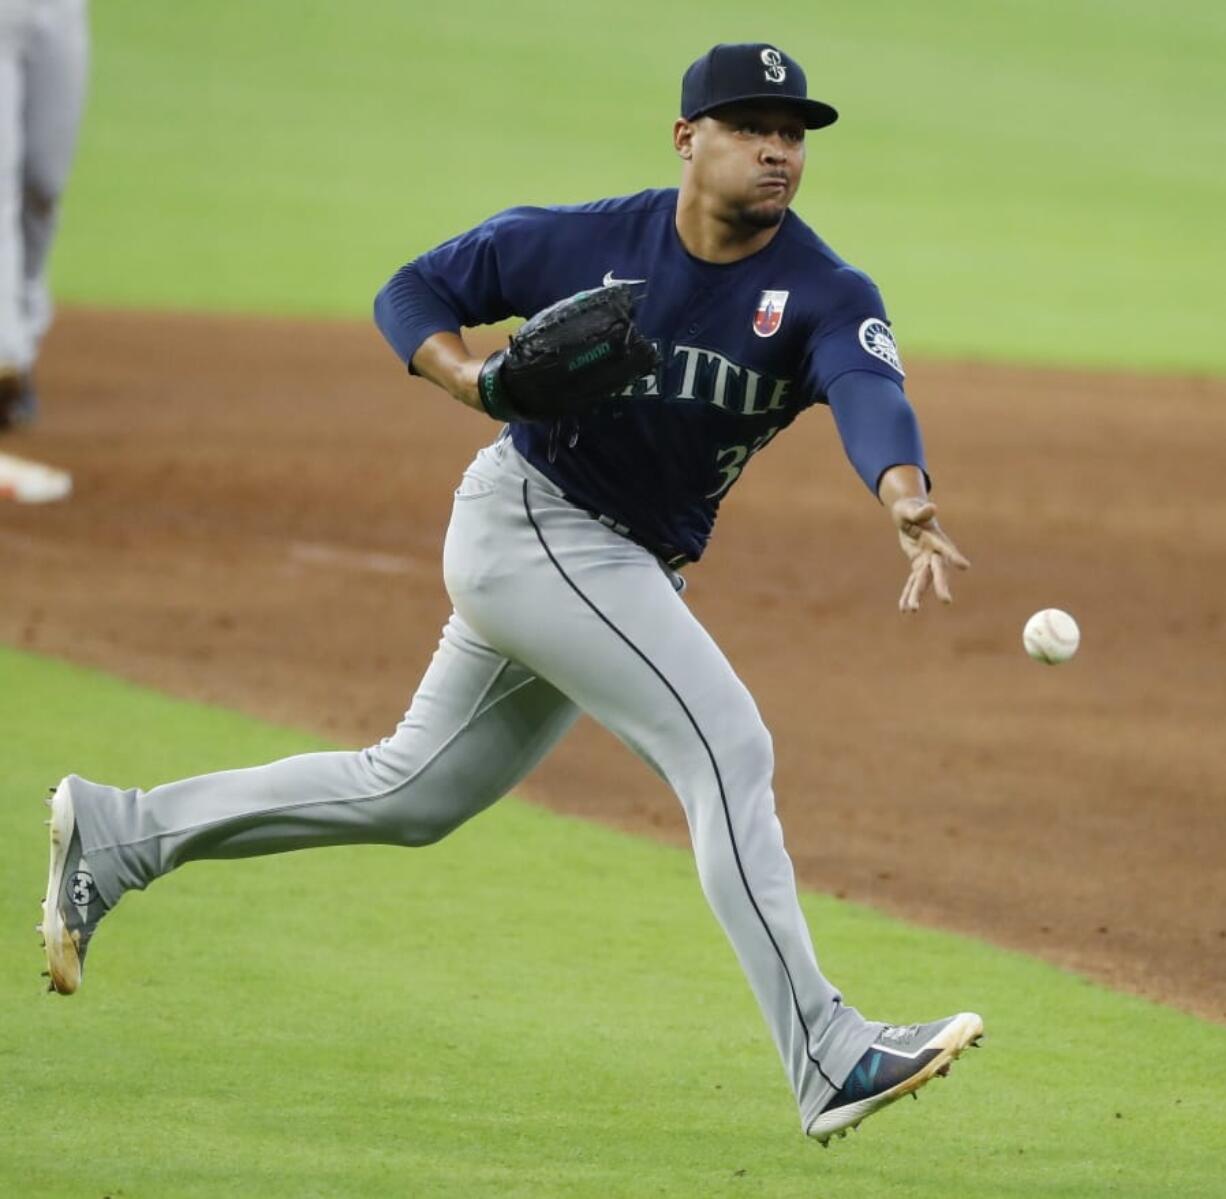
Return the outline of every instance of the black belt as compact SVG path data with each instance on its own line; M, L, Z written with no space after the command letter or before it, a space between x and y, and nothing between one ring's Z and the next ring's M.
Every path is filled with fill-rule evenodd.
M660 561L671 570L678 570L692 561L688 555L671 546L657 544L639 535L630 527L603 514L584 508L589 516L618 534L637 544L651 553Z

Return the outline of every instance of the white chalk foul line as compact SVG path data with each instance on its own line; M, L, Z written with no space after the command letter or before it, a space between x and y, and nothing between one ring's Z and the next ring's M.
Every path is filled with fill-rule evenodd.
M405 556L379 552L365 551L321 543L301 542L292 542L289 547L289 555L292 560L301 563L331 569L349 570L354 572L404 576L423 574L424 566Z

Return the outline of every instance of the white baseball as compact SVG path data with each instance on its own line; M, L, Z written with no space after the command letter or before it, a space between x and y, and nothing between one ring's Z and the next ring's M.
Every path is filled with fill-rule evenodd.
M1043 609L1032 615L1026 623L1023 632L1023 645L1030 657L1046 664L1060 664L1072 658L1077 651L1080 641L1080 631L1077 623L1071 615L1059 609Z

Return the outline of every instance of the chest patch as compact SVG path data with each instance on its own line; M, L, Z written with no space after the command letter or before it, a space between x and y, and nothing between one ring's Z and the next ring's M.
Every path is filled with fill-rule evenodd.
M889 327L884 321L878 318L868 318L859 326L859 341L863 348L870 354L889 365L901 375L905 375L896 343Z
M764 290L761 294L753 319L752 326L754 333L761 337L770 337L779 329L790 291Z

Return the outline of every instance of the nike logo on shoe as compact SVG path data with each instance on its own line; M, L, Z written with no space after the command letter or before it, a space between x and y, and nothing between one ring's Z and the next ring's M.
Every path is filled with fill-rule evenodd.
M606 272L603 278L602 283L604 287L609 287L621 284L635 284L648 282L646 279L640 279L618 278L614 276L612 270Z
M881 1042L897 1041L902 1042L914 1036L920 1027L917 1023L905 1026L888 1026L879 1033L877 1040Z

